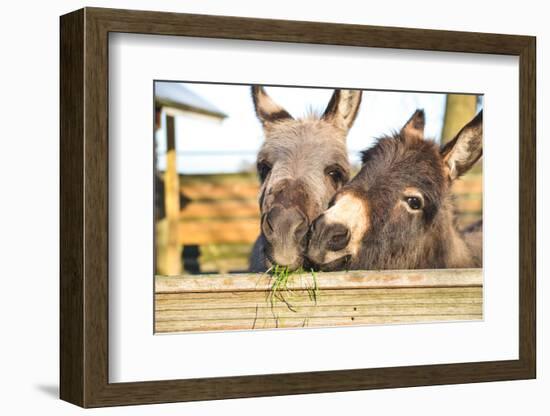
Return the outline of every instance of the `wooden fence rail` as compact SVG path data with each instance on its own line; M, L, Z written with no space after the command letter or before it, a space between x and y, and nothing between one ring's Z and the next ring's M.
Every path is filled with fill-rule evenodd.
M482 320L482 269L449 269L442 270L380 271L358 271L293 275L282 290L273 291L273 277L268 275L250 274L235 275L156 277L155 288L155 329L156 333L277 328L311 327L419 322Z

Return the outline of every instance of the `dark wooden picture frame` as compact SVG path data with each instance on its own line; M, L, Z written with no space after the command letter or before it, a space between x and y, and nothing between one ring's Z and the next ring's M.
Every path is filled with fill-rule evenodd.
M536 130L536 41L534 37L524 36L350 25L91 8L84 8L61 17L60 74L61 147L60 162L60 395L63 400L85 407L91 407L327 392L525 379L536 377L536 150L535 146ZM514 360L262 375L124 383L110 383L108 376L108 182L108 35L113 32L285 42L509 55L519 56L519 138L520 181L519 186L519 359Z

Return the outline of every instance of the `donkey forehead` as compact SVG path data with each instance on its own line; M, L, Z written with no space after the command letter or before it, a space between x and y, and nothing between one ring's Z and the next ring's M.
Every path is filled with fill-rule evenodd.
M401 140L399 136L391 138L381 138L375 146L362 153L363 166L356 177L358 181L367 182L371 187L378 183L407 186L408 183L418 186L424 184L428 185L432 183L437 184L441 183L443 179L443 164L438 147L432 140L425 140L411 141Z
M366 191L370 194L384 194L383 201L391 201L392 196L401 193L406 187L416 187L430 200L434 201L438 199L446 187L443 165L438 146L432 140L423 140L415 142L402 141L398 138L384 138L379 140L375 146L363 153L363 165L360 171L350 183L349 186Z
M278 123L266 132L265 140L258 155L258 159L266 159L274 164L278 162L289 163L299 166L311 166L317 164L323 166L329 163L337 163L346 168L349 164L348 160L344 133L339 129L321 120L294 120Z

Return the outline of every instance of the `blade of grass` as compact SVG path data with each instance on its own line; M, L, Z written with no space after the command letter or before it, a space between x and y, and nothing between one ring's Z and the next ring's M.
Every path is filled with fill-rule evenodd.
M306 273L305 269L301 268L291 272L288 267L276 265L270 268L266 273L271 272L272 278L272 282L271 287L267 296L267 301L269 302L274 318L278 319L275 313L274 305L277 300L283 303L293 312L298 312L289 301L284 294L292 295L295 289L289 288L289 283L292 276ZM313 287L307 287L305 288L311 301L313 301L317 306L318 290L317 278L313 269L309 269L313 280Z

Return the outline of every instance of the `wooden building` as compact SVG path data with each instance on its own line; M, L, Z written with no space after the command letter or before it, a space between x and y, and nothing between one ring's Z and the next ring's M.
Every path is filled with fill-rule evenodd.
M179 224L181 204L185 200L185 196L181 194L177 161L176 136L176 119L199 115L208 120L219 123L228 116L221 110L180 83L174 82L155 82L154 87L155 115L155 133L157 142L155 144L155 217L156 237L155 241L156 259L156 271L164 275L176 275L181 273L182 269L181 252L182 248L179 236ZM157 168L157 146L160 141L166 142L166 167L163 173L159 172ZM164 133L163 137L158 137L162 124Z

